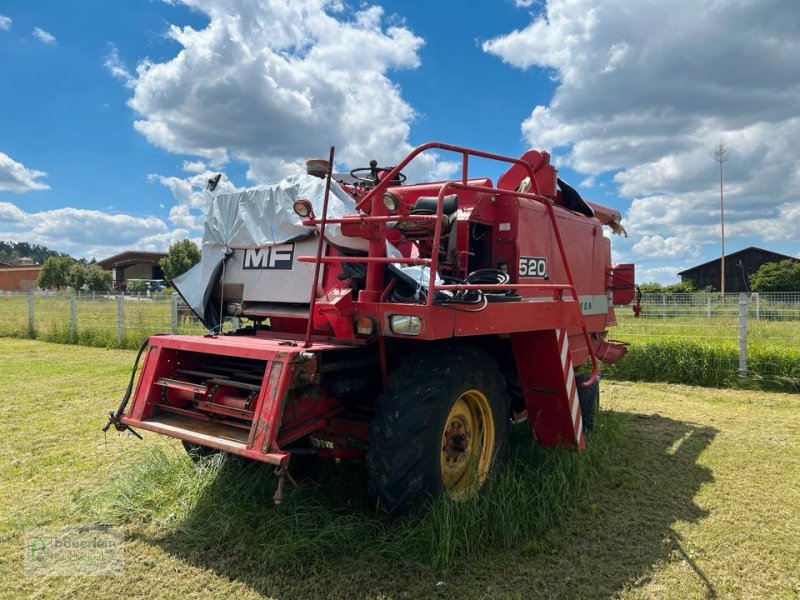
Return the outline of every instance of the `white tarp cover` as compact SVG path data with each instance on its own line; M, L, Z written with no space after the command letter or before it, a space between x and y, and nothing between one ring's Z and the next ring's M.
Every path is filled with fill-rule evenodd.
M317 228L305 226L293 210L293 203L300 198L309 199L318 218L322 215L325 187L325 180L301 173L287 177L280 182L216 196L213 200L206 219L201 248L201 262L185 273L173 280L173 285L189 306L211 330L219 324L219 314L207 314L206 308L212 289L221 272L223 261L236 249L263 248L305 238ZM354 199L335 182L331 182L327 216L333 218L356 213ZM350 249L367 251L368 243L365 239L342 236L339 224L326 224L325 237L330 243Z

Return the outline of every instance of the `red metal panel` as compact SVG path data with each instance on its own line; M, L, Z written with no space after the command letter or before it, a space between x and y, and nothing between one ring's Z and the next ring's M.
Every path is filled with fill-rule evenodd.
M528 420L535 438L545 447L564 446L576 446L575 430L558 340L555 330L517 333L511 335L512 346L527 409Z

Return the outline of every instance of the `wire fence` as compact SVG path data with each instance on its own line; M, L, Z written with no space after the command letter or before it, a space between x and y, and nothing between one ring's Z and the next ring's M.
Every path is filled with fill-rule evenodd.
M672 294L642 294L641 313L637 319L630 308L617 308L618 327L612 329L611 337L631 343L631 348L640 352L649 351L651 365L638 365L642 370L657 369L664 371L662 380L674 381L688 378L685 373L701 365L710 383L729 384L734 379L790 383L782 387L794 389L800 376L800 293L743 294L676 293ZM670 349L668 358L660 349ZM692 364L681 365L681 361Z
M738 385L746 379L790 383L782 388L800 389L800 293L748 294L643 294L641 314L637 319L629 307L616 307L618 325L611 330L609 337L631 343L628 355L619 365L623 377L715 385ZM161 333L201 334L207 331L177 294L169 292L129 294L59 294L46 293L8 293L0 296L0 336L28 337L48 341L120 348L137 348L149 335Z
M69 294L40 293L36 294L0 294L0 336L29 337L48 341L110 347L133 348L139 346L144 339L156 333L178 333L182 334L205 333L205 328L179 296L173 293L137 294Z

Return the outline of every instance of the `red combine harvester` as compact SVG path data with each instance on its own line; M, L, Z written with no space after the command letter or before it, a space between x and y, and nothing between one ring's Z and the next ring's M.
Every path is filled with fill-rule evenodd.
M168 335L150 337L137 356L146 353L136 388L133 375L125 397L106 425L122 431L133 427L179 438L194 457L221 451L277 465L277 502L298 458L366 458L370 492L381 505L396 514L441 493L459 501L476 493L507 453L510 423L527 416L534 438L544 446L585 447L584 431L592 427L598 403L597 360L612 363L625 353L625 346L606 339L608 326L616 325L614 307L630 303L635 297L634 265L611 265L610 240L602 234L603 225L623 234L619 212L587 201L558 178L547 152L530 151L517 159L439 143L428 143L414 150L398 166L355 169L348 175L332 175L333 149L328 160L308 161L308 173L288 178L278 184L215 196L206 222L201 263L174 281L177 290L209 329L208 336ZM403 171L419 154L431 150L454 152L462 157L461 177L455 181L408 184ZM471 157L504 162L508 168L495 185L487 178L469 178L468 165ZM221 324L231 320L249 324L221 335ZM576 378L573 365L591 364L591 375Z

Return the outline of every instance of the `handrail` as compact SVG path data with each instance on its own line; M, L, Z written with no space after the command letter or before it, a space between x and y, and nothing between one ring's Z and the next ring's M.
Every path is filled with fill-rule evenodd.
M462 157L462 183L467 183L467 176L468 156L490 159L519 165L529 170L532 184L538 194L538 183L535 179L534 173L541 165L541 157L539 164L533 165L520 159L503 155L485 152L464 147L438 142L428 142L414 149L379 182L356 206L356 210L363 210L375 196L379 195L389 187L395 176L417 156L423 152L432 149L437 149L460 153Z
M320 267L322 263L322 253L324 245L324 237L333 166L335 149L333 145L330 148L329 159L327 167L325 189L323 203L323 213L321 221L318 242L316 252L316 258L309 305L309 315L306 332L305 342L303 347L308 349L312 344L312 336L315 306L316 308L317 289Z
M414 149L366 194L356 205L356 210L361 211L375 201L389 186L402 169L421 153L431 149L438 149L462 154L462 178L460 182L453 180L442 183L438 194L432 253L429 265L430 275L426 305L432 306L436 288L435 281L439 260L439 245L441 241L443 208L445 191L451 188L514 196L540 202L544 205L552 225L562 262L567 278L569 290L577 304L578 296L554 210L552 200L540 195L535 173L541 166L541 153L537 164L532 164L521 159L481 151L439 142L429 142ZM534 192L530 193L468 184L468 156L490 159L522 166L528 172ZM581 384L584 388L593 384L598 375L598 363L582 311L578 308L579 321L592 363L592 370L589 379ZM327 257L323 260L318 249L317 266L322 262L406 262L389 257L366 257L372 260L356 257ZM384 215L368 216L364 215L350 221L338 219L329 222L373 222L388 222L393 219ZM323 228L327 215L327 189L321 222ZM329 171L333 161L333 149L332 147ZM500 284L506 289L513 288L508 284ZM359 260L346 261L342 258L355 258ZM438 289L446 289L443 285Z

